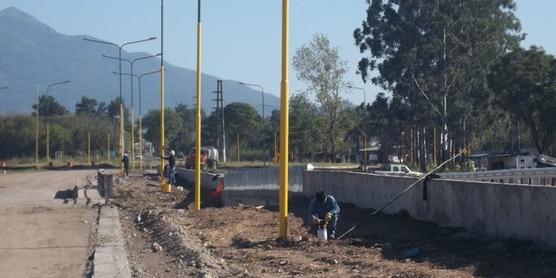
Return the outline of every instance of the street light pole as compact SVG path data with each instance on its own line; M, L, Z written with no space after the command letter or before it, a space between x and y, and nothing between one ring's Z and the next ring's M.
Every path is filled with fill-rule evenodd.
M40 99L39 86L38 83L36 87L37 91L37 101L36 108L35 137L35 161L36 167L38 170L39 166L39 109Z
M47 107L46 117L47 121L46 138L46 147L47 163L47 167L51 166L50 165L50 151L49 132L49 128L50 116L49 112L51 104L53 103L48 103L46 109ZM61 85L65 84L70 83L69 79L64 81L55 83L52 83L47 86L46 94L47 98L50 94L50 88Z
M102 57L110 59L125 61L130 64L130 74L125 74L130 76L131 86L131 112L130 110L131 116L131 145L132 167L132 174L135 168L135 133L134 124L135 126L134 117L134 86L133 77L138 75L134 75L134 63L138 61L156 57L161 55L159 52L158 54L145 56L133 59L134 60L125 59L121 59L116 57L105 55L103 53Z
M347 87L351 89L355 89L363 91L364 95L364 100L363 105L364 109L365 109L367 101L366 103L366 90L364 88L360 87L359 87L348 85Z
M282 56L281 69L282 73L281 90L281 100L280 141L280 182L279 205L279 234L281 239L287 240L288 230L288 193L289 159L288 155L289 151L289 82L289 60L288 62L289 54L289 0L282 0Z
M139 75L138 79L139 91L139 141L140 147L139 145L140 161L140 171L143 171L143 150L142 119L142 92L141 88L142 88L141 82L143 77L158 73L161 71L159 70L151 72L150 72Z
M255 84L246 83L242 82L239 82L240 85L248 86L257 87L261 89L262 105L262 117L264 123L265 117L265 109L264 94L264 90L263 86Z
M120 113L120 131L119 146L120 156L122 156L124 152L125 145L124 140L124 111L123 107L122 86L122 78L120 73L119 78L119 93L120 103L119 107ZM121 73L121 65L122 57L121 59L122 50L125 46L153 40L157 37L151 37L146 39L128 42L119 45L115 43L109 42L94 39L86 38L82 38L87 41L96 43L109 45L114 46L118 49L119 71L117 72ZM120 170L121 170L120 174L123 175L124 171L124 167L123 162L120 162Z
M201 57L202 36L201 13L201 0L198 0L197 40L197 66L196 68L197 72L196 93L197 98L196 99L197 103L196 108L196 137L195 160L195 209L200 211L201 205L201 162L200 158L201 154L201 99L202 96L201 91Z

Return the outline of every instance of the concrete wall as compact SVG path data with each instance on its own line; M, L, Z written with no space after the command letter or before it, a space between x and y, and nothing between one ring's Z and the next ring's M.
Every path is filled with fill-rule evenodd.
M385 210L386 213L395 213L405 209L413 218L430 221L446 226L467 228L467 230L497 237L522 239L540 241L556 247L556 237L552 233L556 228L556 215L553 211L553 207L556 202L556 188L552 187L514 185L465 181L443 180L432 180L427 187L427 201L423 200L423 185L419 184ZM362 208L376 208L380 207L406 188L414 180L409 178L379 176L371 174L347 172L321 171L304 172L304 194L312 197L317 190L325 190L335 196L338 201L350 203Z
M223 199L223 205L228 206L232 206L238 203L253 205L277 205L279 197L279 167L267 167L265 168L259 168L245 169L234 171L228 171L225 176ZM302 194L303 186L303 173L306 167L300 166L294 166L289 168L289 188L290 194Z
M210 173L202 173L201 178L202 193L203 203L217 204L221 204L225 206L233 206L239 203L250 205L277 205L279 196L279 169L276 167L269 167L265 168L254 168L229 171L222 175L218 175ZM289 178L289 187L291 194L297 193L302 195L302 190L303 172L306 167L298 166L290 167ZM190 185L194 185L194 170L176 167L176 174Z

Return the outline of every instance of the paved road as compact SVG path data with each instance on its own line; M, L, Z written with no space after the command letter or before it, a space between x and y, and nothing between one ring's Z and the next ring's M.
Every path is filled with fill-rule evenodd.
M85 202L81 201L76 204L55 198L57 192L71 189L76 185L83 187L86 183L86 175L94 175L95 171L47 171L49 172L0 174L0 277L82 277L85 270L92 232L95 225L95 212L93 208L85 206Z

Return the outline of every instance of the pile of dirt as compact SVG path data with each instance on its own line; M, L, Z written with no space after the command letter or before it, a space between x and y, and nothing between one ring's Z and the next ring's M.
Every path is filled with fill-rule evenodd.
M301 276L329 276L331 272L338 276L411 277L535 276L554 276L556 267L556 256L537 244L520 241L506 241L483 238L459 229L442 228L432 223L414 220L404 213L391 216L378 215L344 240L317 241L302 222L309 201L303 197L290 199L289 230L289 240L278 240L278 215L276 208L239 206L223 208L207 208L197 211L191 209L192 196L187 189L169 194L161 193L155 180L136 178L118 184L117 191L120 195L113 202L124 209L123 226L127 234L130 259L138 277L242 276L250 277ZM342 210L338 229L340 233L371 212L341 203ZM156 242L162 247L162 251L151 251L150 247Z

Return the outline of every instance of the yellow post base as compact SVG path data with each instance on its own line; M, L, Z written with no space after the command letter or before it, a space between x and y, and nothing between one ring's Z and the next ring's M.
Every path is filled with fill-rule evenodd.
M163 181L161 182L162 188L162 192L167 193L171 193L172 191L172 186L171 184L166 182L167 181Z

